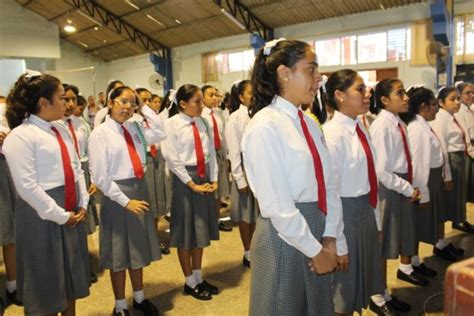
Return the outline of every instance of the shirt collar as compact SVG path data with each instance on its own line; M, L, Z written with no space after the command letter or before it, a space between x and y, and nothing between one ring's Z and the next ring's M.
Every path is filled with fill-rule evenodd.
M206 106L203 107L203 112L210 115L211 113L212 111L213 113L213 109L209 108Z
M355 134L358 119L355 120L342 113L338 111L335 111L332 119L349 130L351 134Z
M280 96L276 96L276 97L273 102L274 106L279 109L288 114L292 119L296 119L298 117L298 113L299 109L292 104L292 103Z
M179 112L178 115L181 119L188 123L190 123L195 122L195 118L189 116L182 112Z
M438 114L442 117L446 119L454 120L454 116L450 113L444 109L443 108L439 108Z
M398 126L398 124L399 124L403 125L401 120L398 115L394 114L393 113L388 111L384 109L383 108L379 114L379 115L387 119L395 125Z
M427 120L420 115L418 114L416 114L416 116L415 120L421 124L425 129L429 129L431 128Z
M44 120L37 116L33 114L32 114L28 117L28 121L47 131L51 131L52 123Z
M117 122L108 115L107 115L103 124L104 124L113 130L120 132L121 130L121 124Z

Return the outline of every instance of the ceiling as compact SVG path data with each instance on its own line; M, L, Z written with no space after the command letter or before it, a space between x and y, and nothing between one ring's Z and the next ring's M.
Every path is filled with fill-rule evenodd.
M105 61L109 61L150 52L153 47L170 48L243 33L246 32L221 12L221 8L212 0L16 0L17 3L56 24L60 27L60 37L83 49L84 51ZM425 0L302 0L223 0L222 5L228 12L237 1L263 24L270 28L274 28L363 12L386 9L426 1ZM117 20L111 20L105 25L97 10L91 16L86 8L95 5L110 12L114 18L128 24L128 29L117 30L113 23L117 23ZM132 29L152 41L153 46L142 45L139 40L131 40L129 34ZM70 35L62 29L69 22L78 30ZM238 16L238 21L243 22L242 16Z

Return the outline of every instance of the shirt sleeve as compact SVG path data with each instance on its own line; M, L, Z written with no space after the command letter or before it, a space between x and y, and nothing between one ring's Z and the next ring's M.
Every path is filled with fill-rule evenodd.
M249 184L259 203L261 216L270 219L272 224L277 231L280 238L288 244L301 252L308 257L312 258L318 254L321 250L322 246L319 242L312 234L305 219L296 207L290 192L284 170L283 151L277 142L280 138L272 128L261 125L254 128L251 135L244 140L243 153Z
M161 147L163 155L165 159L171 172L173 172L182 182L186 184L192 180L185 167L185 163L181 159L179 155L179 150L177 147L177 140L176 136L174 132L176 128L175 126L172 126L173 121L167 120L164 127L167 138L161 143Z
M70 219L70 214L57 204L54 199L49 196L38 183L35 162L34 142L23 135L16 134L11 135L5 139L5 143L3 149L18 195L35 210L41 219L51 221L61 225L65 224Z
M242 166L241 152L240 147L240 140L237 121L235 116L234 118L230 118L226 126L225 134L226 136L226 142L228 146L229 159L231 164L231 169L232 175L236 183L238 189L242 189L248 186Z
M408 130L409 130L408 134L410 141L412 155L413 173L413 187L418 187L421 195L420 203L426 203L430 201L428 182L430 171L430 166L429 164L431 156L431 141L429 136L425 133L424 133L420 126L416 126L417 122L414 122L409 125Z
M148 125L143 122L143 126L144 136L148 144L156 144L160 142L166 138L166 134L164 130L163 122L160 118L152 109L145 105L141 110L144 116L148 123Z
M452 181L452 175L450 166L449 162L448 143L448 132L446 124L440 119L436 119L430 122L432 128L438 137L441 147L444 159L443 174L443 178L444 182Z
M108 173L108 162L110 157L108 157L107 146L104 146L104 142L103 138L93 132L89 140L89 165L91 174L91 178L99 189L103 192L103 194L123 207L127 205L130 200L121 190L117 184L112 180Z

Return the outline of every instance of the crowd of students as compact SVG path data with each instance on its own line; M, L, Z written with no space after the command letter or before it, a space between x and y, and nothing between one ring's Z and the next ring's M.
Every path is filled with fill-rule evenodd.
M92 96L86 101L74 85L64 84L51 75L30 71L19 78L7 96L5 119L0 122L0 213L2 241L7 278L6 295L7 302L24 306L26 314L75 314L75 300L88 296L91 283L97 280L91 268L86 236L99 229L100 269L109 269L115 303L112 314L129 315L125 294L126 269L133 288L133 307L147 315L159 315L158 309L144 295L143 269L170 251L158 238L158 220L164 216L170 220L170 247L176 248L184 279L183 293L199 300L211 300L220 290L202 277L203 250L230 228L218 220L225 198L230 197L231 220L238 224L243 249L242 264L251 269L250 315L346 315L369 308L378 315L393 315L410 310L410 305L389 294L387 283L387 259L400 259L397 279L424 287L437 272L422 262L418 255L420 242L431 244L435 255L451 262L461 259L464 251L445 238L444 223L451 220L453 229L474 233L474 227L467 221L466 204L474 201L473 175L474 139L473 84L463 83L434 92L421 85L405 89L402 79L386 78L370 89L356 70L338 70L322 80L314 51L306 42L281 39L266 43L256 56L250 80L236 81L224 97L214 86L186 84L160 98L144 88L133 89L118 80L112 80L96 104Z

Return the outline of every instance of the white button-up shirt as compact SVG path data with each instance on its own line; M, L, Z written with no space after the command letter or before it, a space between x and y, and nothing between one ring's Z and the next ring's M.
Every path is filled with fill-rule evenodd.
M93 181L102 192L112 200L116 202L123 207L127 205L130 199L123 193L114 181L126 179L135 178L135 174L121 125L108 115L104 123L97 126L92 132L89 138L89 150L90 170ZM162 123L154 111L147 106L143 106L142 111L149 123L150 128L146 126L140 116L136 115L131 119L123 123L123 125L132 137L136 151L142 163L143 169L146 170L146 149L147 143L158 143L166 137Z
M473 140L474 142L474 115L471 111L466 105L461 103L460 108L458 112L454 114L454 116L458 121L467 133L467 136L468 140Z
M260 111L252 118L245 131L241 144L248 183L259 203L261 216L269 218L280 236L285 242L299 250L308 257L313 257L321 251L322 245L312 234L304 217L296 207L295 203L302 202L313 202L318 200L318 185L316 180L313 159L302 130L297 107L281 97L276 97L272 103ZM330 158L323 135L317 124L312 119L305 115L305 121L319 153L321 159L326 187L327 201L327 212L324 236L337 238L338 255L345 255L343 251L346 241L343 233L342 206L335 182L332 173Z
M212 133L202 117L194 118L190 117L183 113L179 113L165 121L166 140L161 143L162 152L170 170L185 184L192 180L186 169L186 166L197 166L197 161L194 138L193 128L190 122L195 122L198 129L202 145L206 165L209 169L211 182L217 181L217 177L218 169L214 144L210 137L212 137Z
M104 122L106 116L107 116L109 109L108 107L104 107L96 112L94 119L94 126L93 124L94 129L96 128Z
M201 116L205 119L206 119L209 124L210 129L212 137L212 142L214 145L214 135L213 137L214 129L214 124L212 119L211 112L214 112L214 117L216 121L218 126L219 136L221 144L221 148L226 148L225 137L225 131L224 133L225 124L223 119L221 115L214 109L209 108L205 106L204 107Z
M81 162L85 162L88 161L88 138L90 135L90 129L85 120L81 118L74 115L72 115L62 120L57 122L63 125L69 132L69 126L67 120L70 119L72 123L77 140L79 149L79 153ZM73 138L72 133L70 133L72 140Z
M247 187L248 185L242 164L240 144L246 127L250 121L250 117L246 106L240 105L239 109L231 114L227 123L225 132L226 136L226 141L228 149L229 158L231 165L231 170L233 177L236 182L237 188L240 189Z
M408 165L405 153L404 146L400 130L397 124L400 124L404 129L408 144L409 139L405 124L401 120L397 115L383 109L378 115L370 127L370 133L372 142L377 154L375 164L378 180L387 188L409 197L413 194L414 190L413 186L406 180L394 173L405 174L408 172Z
M430 195L428 187L428 181L431 168L438 168L445 165L445 161L449 165L448 158L444 159L440 142L435 134L431 130L430 126L426 120L420 115L416 115L416 119L408 124L408 134L412 153L413 173L413 186L419 188L421 196L420 203L426 203L430 201Z
M12 130L4 142L3 149L13 180L16 189L20 197L36 211L41 219L52 221L60 225L65 224L71 215L57 204L45 191L65 185L63 165L60 146L56 135L50 127L54 126L59 131L68 150L76 182L79 188L78 205L83 208L87 207L89 199L82 168L69 133L62 125L46 121L35 115L31 115L21 125Z

